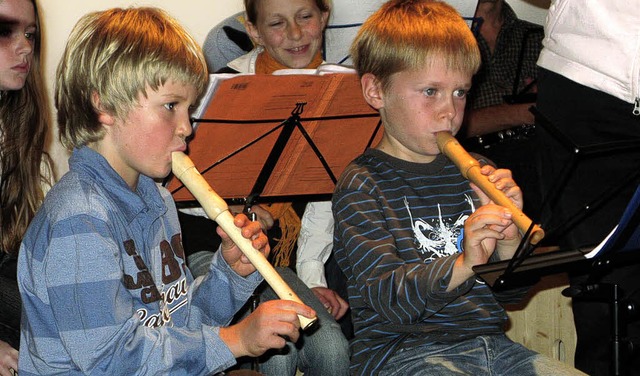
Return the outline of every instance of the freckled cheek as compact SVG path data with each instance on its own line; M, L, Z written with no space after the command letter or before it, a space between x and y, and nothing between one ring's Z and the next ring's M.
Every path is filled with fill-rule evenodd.
M150 131L140 135L132 142L139 144L139 145L144 143L145 147L140 149L144 149L155 152L155 154L162 154L163 151L168 148L174 138L173 133L165 132L161 130L150 130Z
M320 39L322 38L322 30L319 26L315 26L308 29L307 28L307 33L313 40Z
M464 105L456 104L454 108L455 108L456 113L456 117L460 117L464 115L465 111L465 107Z
M266 46L277 47L281 45L284 41L286 38L284 33L273 33L268 35L264 38L264 39Z

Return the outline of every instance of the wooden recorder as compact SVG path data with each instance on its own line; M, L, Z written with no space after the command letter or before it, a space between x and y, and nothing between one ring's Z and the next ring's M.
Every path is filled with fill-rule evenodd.
M181 152L172 152L172 170L174 174L189 190L200 204L210 219L215 220L218 224L229 236L246 256L275 292L280 299L294 301L304 304L301 300L276 271L263 254L254 248L250 240L243 237L240 230L234 223L234 217L230 212L227 204L210 186L197 170L194 164L188 156ZM317 317L309 318L298 315L302 330L310 327L317 321Z
M467 152L450 132L436 132L436 142L441 152L454 162L461 172L463 176L478 186L492 201L498 205L508 208L512 214L512 220L522 233L526 233L532 224L532 220L527 217L503 192L496 188L494 184L488 180L488 177L482 174L480 163ZM544 230L536 224L531 229L529 241L533 246L544 238Z

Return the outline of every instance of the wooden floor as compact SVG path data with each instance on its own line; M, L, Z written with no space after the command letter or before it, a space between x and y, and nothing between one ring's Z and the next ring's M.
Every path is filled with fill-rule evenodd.
M506 332L509 338L533 350L559 360L573 366L576 342L576 336L571 307L571 299L561 295L561 291L568 286L568 279L564 273L544 277L529 293L530 299L526 299L522 304L507 306L510 322Z

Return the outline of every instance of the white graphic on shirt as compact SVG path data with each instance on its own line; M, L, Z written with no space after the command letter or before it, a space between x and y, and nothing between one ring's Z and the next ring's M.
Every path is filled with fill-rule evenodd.
M418 219L414 220L407 200L405 196L404 202L410 217L414 234L414 238L419 252L425 256L424 262L430 262L436 259L454 254L458 252L458 243L461 239L464 222L469 216L468 214L461 215L452 223L447 223L442 217L440 205L438 203L438 218L431 221L431 224L423 219ZM472 199L469 195L465 195L465 200L470 206L471 212L475 211L475 207Z
M161 293L161 299L159 303L160 308L158 313L152 314L145 308L138 309L137 312L144 326L151 327L158 327L167 325L172 326L171 317L172 313L173 313L187 304L188 300L185 298L188 294L186 278L182 278L179 282L174 284L165 291L164 292L164 287ZM170 306L175 303L175 305Z

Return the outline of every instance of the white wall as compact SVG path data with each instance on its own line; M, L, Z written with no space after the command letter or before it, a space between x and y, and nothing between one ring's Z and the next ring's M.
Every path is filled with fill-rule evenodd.
M115 7L140 6L149 5L161 7L167 11L182 23L185 27L199 42L203 43L207 33L211 27L226 17L243 9L243 0L148 0L144 1L126 0L37 0L44 29L45 80L50 94L53 87L54 73L70 31L80 17L87 12ZM507 0L521 18L537 23L542 24L550 0ZM55 141L51 149L56 165L58 176L67 169L66 155ZM57 140L55 133L52 140Z
M80 17L90 11L107 9L114 7L143 6L149 5L161 7L178 19L199 42L203 43L207 33L212 26L229 15L242 10L243 5L242 0L150 0L143 1L127 0L39 0L39 7L45 30L45 45L47 49L45 59L47 75L52 77L70 31Z
M126 0L37 0L44 30L45 80L52 100L53 96L52 92L56 66L60 58L70 31L80 17L90 11L107 9L114 7L143 6L148 5L162 7L182 23L185 27L199 42L203 43L207 33L211 27L226 17L241 10L243 6L242 0L148 0L144 1ZM67 155L58 143L54 124L52 138L53 142L50 149L56 168L56 173L59 178L67 169Z
M546 11L549 7L551 0L506 0L512 7L518 16L519 18L542 25L544 25L546 15Z

